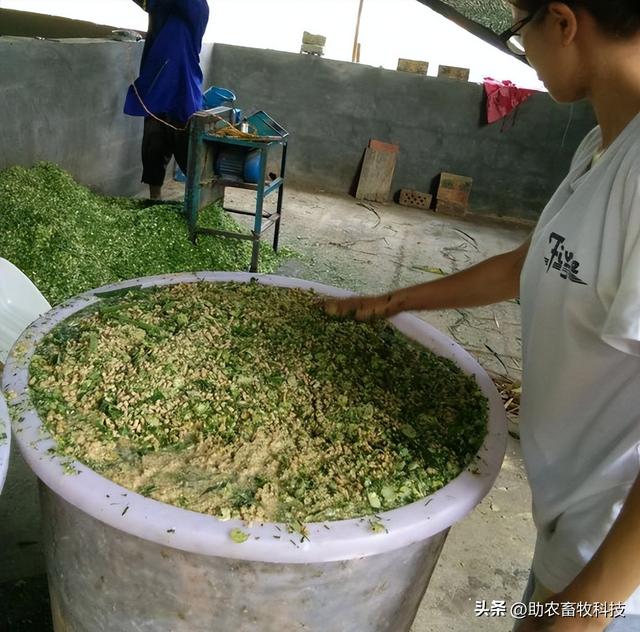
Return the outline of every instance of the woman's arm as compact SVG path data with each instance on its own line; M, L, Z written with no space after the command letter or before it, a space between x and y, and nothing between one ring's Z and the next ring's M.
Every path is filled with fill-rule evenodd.
M369 320L375 318L386 318L404 311L412 311L470 307L490 304L514 298L519 295L519 282L521 270L529 248L530 238L515 250L490 258L463 271L432 281L391 292L382 296L356 297L344 299L327 299L324 304L328 314L338 316L352 315L358 320Z

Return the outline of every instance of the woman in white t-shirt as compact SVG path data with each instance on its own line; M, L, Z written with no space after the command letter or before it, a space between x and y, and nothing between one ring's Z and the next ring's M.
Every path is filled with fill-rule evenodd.
M391 316L402 311L483 306L519 296L522 308L523 386L520 427L522 449L533 497L533 515L538 535L526 600L573 604L626 604L626 618L597 616L593 606L584 607L574 616L529 617L517 625L517 630L640 632L640 0L567 0L563 2L512 0L514 25L502 38L514 52L525 54L556 101L570 103L587 97L594 107L599 126L587 136L575 154L569 173L543 212L531 238L520 247L445 278L377 296L326 301L327 313L362 320Z

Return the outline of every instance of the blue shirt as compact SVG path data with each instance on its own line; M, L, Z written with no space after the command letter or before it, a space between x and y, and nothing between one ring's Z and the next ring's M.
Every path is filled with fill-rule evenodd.
M165 115L184 125L193 113L201 109L203 75L199 64L202 40L209 18L208 0L133 0L149 13L149 26L141 63L140 75L134 83L139 95L135 94L133 86L129 87L124 108L124 113L135 116L149 116L141 103L140 98L149 111L156 115Z

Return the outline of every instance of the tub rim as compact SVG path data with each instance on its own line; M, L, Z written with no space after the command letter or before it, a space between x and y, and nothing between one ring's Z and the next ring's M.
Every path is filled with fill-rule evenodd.
M318 563L359 558L388 552L432 537L465 517L489 492L500 470L506 449L507 421L501 398L489 376L473 357L449 337L414 315L405 313L389 319L396 328L428 349L452 360L466 373L474 376L489 404L488 432L476 458L461 474L435 493L411 504L363 518L306 524L309 538L289 532L285 523L266 523L247 526L240 520L222 521L211 516L180 508L142 496L110 481L76 461L71 464L78 474L66 474L63 459L47 452L56 444L50 435L42 430L40 419L30 403L27 369L35 348L44 335L65 318L101 300L97 294L132 287L157 287L181 283L208 282L256 282L282 287L312 289L320 294L347 297L355 293L327 285L295 278L242 272L215 272L205 271L160 275L133 279L96 288L72 298L46 313L26 329L11 350L3 376L3 386L8 406L0 408L0 420L6 424L10 418L20 451L32 470L47 487L80 510L116 529L161 545L197 554L260 562L287 563ZM230 531L238 528L250 537L240 545L231 539ZM382 523L387 531L373 532L370 519Z
M7 475L11 450L11 425L5 399L1 391L0 393L0 494L2 493Z

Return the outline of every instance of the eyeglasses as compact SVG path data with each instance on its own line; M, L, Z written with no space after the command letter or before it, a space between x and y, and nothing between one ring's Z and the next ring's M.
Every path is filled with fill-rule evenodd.
M499 38L510 51L516 55L521 56L526 56L526 54L520 31L529 23L534 19L538 12L534 11L535 12L519 21L510 28L499 35Z

